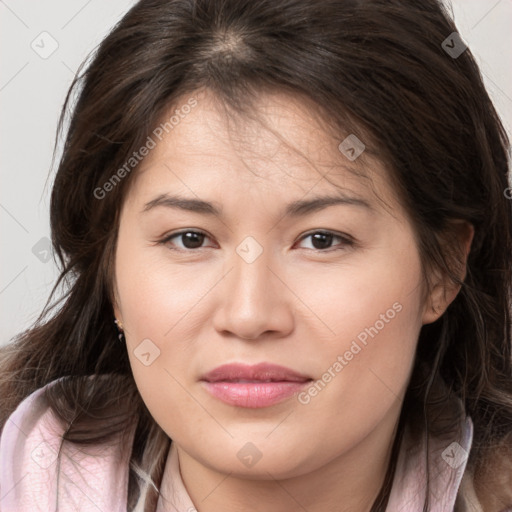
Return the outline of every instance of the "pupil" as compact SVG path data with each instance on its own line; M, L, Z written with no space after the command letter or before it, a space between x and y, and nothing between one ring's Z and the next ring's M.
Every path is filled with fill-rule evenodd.
M333 235L331 234L321 233L317 233L313 235L313 246L317 249L322 249L327 248L329 247L332 240Z
M189 232L187 232L182 234L184 245L187 248L191 249L201 247L203 240L201 237L205 236L199 233Z

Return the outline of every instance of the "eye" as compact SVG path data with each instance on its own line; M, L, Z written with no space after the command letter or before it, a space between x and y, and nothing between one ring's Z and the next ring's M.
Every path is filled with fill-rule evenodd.
M201 248L204 239L209 236L205 233L200 231L188 230L184 230L165 237L160 243L167 245L174 239L180 240L182 244L181 247L177 247L177 250L191 250Z
M171 249L180 250L184 251L205 248L203 245L205 238L209 238L207 234L201 231L189 230L183 230L165 237L160 243L164 245L171 245ZM332 250L340 250L354 245L354 240L349 235L339 234L329 231L315 231L303 236L300 241L311 238L313 247L311 249L322 252L330 252L328 250L332 244L334 239L338 239L340 241L338 249L336 247ZM175 243L170 242L175 239L181 242L177 247L172 247Z
M303 236L300 240L304 240L310 237L313 246L312 249L322 252L331 252L325 249L329 249L334 239L337 239L341 241L340 245L341 247L337 249L335 248L332 250L339 250L344 248L354 246L354 241L349 235L339 234L333 232L327 231L317 231L309 233Z

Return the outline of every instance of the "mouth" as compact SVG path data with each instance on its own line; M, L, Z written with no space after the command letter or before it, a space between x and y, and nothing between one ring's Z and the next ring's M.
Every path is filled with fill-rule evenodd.
M206 382L215 382L238 383L258 383L281 382L305 382L306 380L302 381L296 380L298 381L292 380L269 379L264 380L262 379L220 379L222 380L208 381Z
M209 382L255 382L304 382L311 379L310 376L301 373L286 367L269 363L260 363L256 365L251 365L240 363L232 363L219 366L206 374L200 379Z
M255 365L235 364L223 365L211 371L200 379L205 389L214 397L225 403L239 407L254 408L269 407L285 400L301 390L314 379L286 367L265 363Z

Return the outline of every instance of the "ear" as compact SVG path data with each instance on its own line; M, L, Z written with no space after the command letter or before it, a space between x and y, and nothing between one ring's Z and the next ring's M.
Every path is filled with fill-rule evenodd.
M442 275L439 270L435 275L431 290L425 304L422 320L423 324L433 323L441 317L459 292L461 287L450 279L448 275ZM474 235L474 228L472 224L466 221L458 220L454 220L444 243L447 244L456 244L453 248L457 260L455 266L457 277L462 281L466 278L467 261Z

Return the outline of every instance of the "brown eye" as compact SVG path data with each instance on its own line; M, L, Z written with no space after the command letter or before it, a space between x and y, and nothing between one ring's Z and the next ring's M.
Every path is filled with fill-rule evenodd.
M304 240L310 237L311 241L312 249L321 251L325 251L332 247L333 240L337 239L342 242L337 244L341 248L353 245L353 241L350 237L337 234L332 232L322 231L318 231L307 234L300 240Z
M192 250L196 249L201 248L204 241L207 236L206 234L198 231L187 230L172 234L164 239L161 243L166 245L172 242L170 241L176 239L182 242L175 249L182 250ZM177 245L174 241L171 245Z

